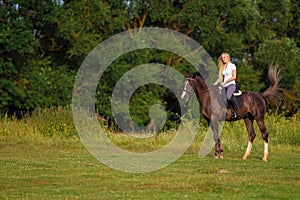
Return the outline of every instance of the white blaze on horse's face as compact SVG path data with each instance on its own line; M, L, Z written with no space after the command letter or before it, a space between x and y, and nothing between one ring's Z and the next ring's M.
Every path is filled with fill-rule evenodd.
M189 101L190 93L193 92L193 88L192 87L189 83L188 79L186 79L185 82L183 92L182 91L181 99L185 100L187 103L188 99Z

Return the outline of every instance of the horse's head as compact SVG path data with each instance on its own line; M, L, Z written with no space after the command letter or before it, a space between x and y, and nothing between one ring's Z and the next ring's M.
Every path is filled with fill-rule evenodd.
M188 101L192 92L194 92L194 89L195 79L191 78L192 77L188 77L185 79L183 91L181 97L183 100Z

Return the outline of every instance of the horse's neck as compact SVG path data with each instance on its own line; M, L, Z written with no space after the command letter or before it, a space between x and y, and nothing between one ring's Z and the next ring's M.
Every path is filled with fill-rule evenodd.
M200 104L202 104L204 99L205 99L208 94L209 96L208 88L207 84L203 81L205 80L203 80L198 77L198 78L195 79L197 84L196 91L197 96L200 102Z
M197 83L197 88L201 91L199 92L203 91L201 92L208 90L208 87L204 80L201 79L201 78L197 78L195 79Z
M217 94L215 88L211 86L209 86L201 79L196 79L197 83L197 88L196 93L201 109L202 114L209 119L211 119L212 114L213 110L212 108L214 107L217 108L221 108L216 105L218 105L218 101L215 95ZM222 111L218 112L219 113Z

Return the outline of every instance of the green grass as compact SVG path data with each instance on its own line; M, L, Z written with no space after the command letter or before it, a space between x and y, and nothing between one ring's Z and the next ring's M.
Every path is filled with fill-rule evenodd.
M194 141L188 151L179 159L165 168L149 173L136 174L121 172L110 168L96 160L85 148L76 134L70 110L61 108L37 111L32 115L21 120L5 118L0 119L0 199L221 199L300 199L300 160L299 113L288 119L281 116L267 115L266 122L270 137L270 154L268 163L261 161L263 154L263 142L257 128L257 135L250 158L244 162L241 158L247 146L247 136L245 127L242 121L234 123L226 123L221 136L225 150L225 159L213 159L213 152L201 159L197 155L207 127L202 126ZM148 152L159 148L167 143L174 137L174 131L163 133L147 139L135 138L122 134L116 134L105 126L105 120L100 123L107 131L107 135L113 143L127 150L138 152Z
M299 147L290 147L285 150L273 147L268 163L261 162L261 151L254 151L249 159L244 161L240 158L243 152L234 151L226 153L225 159L214 160L211 154L201 160L193 151L189 151L178 160L167 167L151 173L137 174L126 173L114 170L102 164L90 155L81 144L79 140L73 139L66 141L52 141L53 143L35 145L0 142L0 149L0 198L7 199L219 199L249 199L253 198L264 199L300 199Z

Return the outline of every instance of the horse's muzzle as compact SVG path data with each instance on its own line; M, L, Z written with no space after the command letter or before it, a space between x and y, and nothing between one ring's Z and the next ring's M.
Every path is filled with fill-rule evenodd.
M184 90L181 96L181 99L185 100L187 102L189 99L189 93L185 91Z

